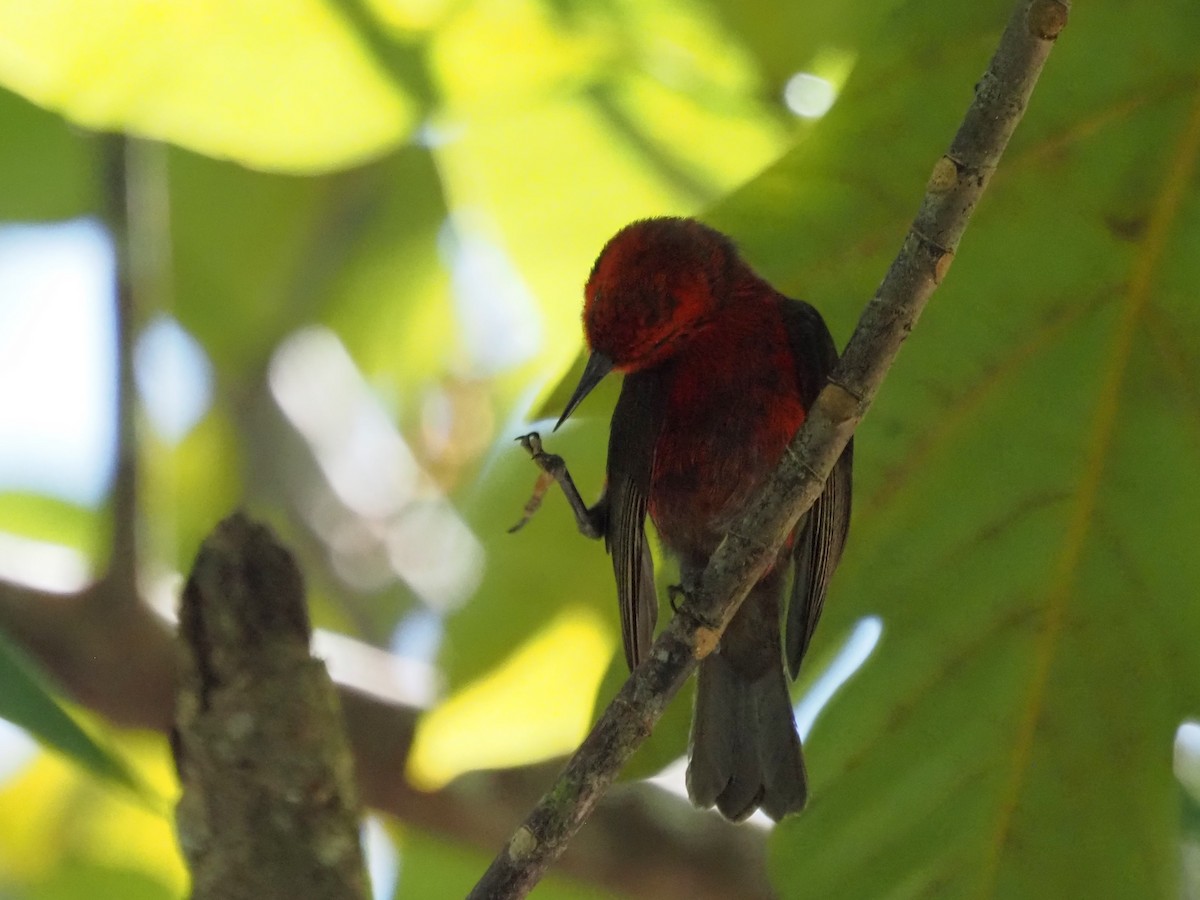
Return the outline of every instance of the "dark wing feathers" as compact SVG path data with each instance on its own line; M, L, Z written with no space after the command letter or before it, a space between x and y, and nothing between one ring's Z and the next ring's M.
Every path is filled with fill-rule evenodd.
M796 537L793 553L795 567L785 640L785 655L791 675L795 679L823 608L828 586L842 553L849 527L852 456L852 446L848 446L831 471L823 492L807 515Z
M850 518L853 446L851 441L832 469L822 494L801 522L793 548L794 578L787 616L785 655L791 675L795 678L821 613L830 580L840 559L847 536ZM807 303L783 298L781 307L790 345L796 360L796 373L805 407L811 407L838 359L832 337L819 313Z
M663 416L663 380L657 373L647 372L626 375L612 418L607 467L605 542L612 559L616 582L626 660L631 670L644 657L651 644L658 611L652 559L644 527L655 448Z

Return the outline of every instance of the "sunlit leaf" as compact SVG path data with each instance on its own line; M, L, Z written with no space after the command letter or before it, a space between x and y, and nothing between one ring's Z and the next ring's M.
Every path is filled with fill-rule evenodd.
M0 877L8 890L20 885L27 891L13 896L79 897L81 878L92 877L90 896L122 896L125 888L138 897L179 897L186 886L187 875L173 832L169 809L160 803L148 804L123 789L114 790L109 783L96 780L71 761L56 753L40 753L16 775L0 785L0 805L7 810L20 810L20 815L0 816ZM147 734L120 734L121 752L137 765L138 772L160 796L170 796L178 789L169 752L160 738Z
M22 492L0 492L0 532L9 532L33 540L77 550L87 558L95 558L104 552L104 542L107 536L107 526L98 512L44 495Z
M548 4L521 3L517 15L508 3L475 3L432 39L433 61L443 74L450 118L435 148L450 208L482 213L515 263L541 313L543 341L536 360L542 371L555 376L570 363L580 344L579 314L583 283L603 243L628 221L652 215L690 213L759 171L782 150L786 137L777 108L761 102L755 65L742 49L722 38L719 18L708 9L670 2L589 6L556 17ZM475 50L483 34L493 43L497 32L518 34L499 52L480 55ZM504 386L507 400L527 394L527 374L517 384ZM529 40L540 46L553 39L544 54L529 53ZM532 86L554 85L552 92Z
M0 83L82 125L99 130L121 130L174 143L214 156L231 158L256 167L288 171L316 171L345 166L394 146L410 129L415 111L402 86L391 80L370 57L352 29L325 2L272 0L249 5L223 0L163 4L145 0L120 0L101 4L68 0L47 0L34 5L8 0L0 5Z
M428 790L437 789L466 771L524 764L569 751L581 740L590 726L589 707L580 704L581 698L593 696L614 648L611 633L590 609L576 606L564 609L525 645L518 647L502 666L453 695L420 719L407 773L415 785Z

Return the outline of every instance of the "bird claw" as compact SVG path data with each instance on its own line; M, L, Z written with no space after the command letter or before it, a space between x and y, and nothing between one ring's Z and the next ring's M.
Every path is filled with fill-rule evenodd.
M522 518L507 530L510 534L518 531L524 527L538 510L550 486L555 480L553 473L549 471L543 462L548 455L543 452L540 436L537 432L532 432L515 438L530 455L532 459L542 470L536 482L532 493L523 510Z
M566 465L561 456L544 452L539 432L531 432L515 438L530 455L532 460L541 471L535 483L531 497L524 507L522 517L518 522L508 529L508 533L515 533L524 527L539 509L546 494L552 485L561 478L566 471Z
M531 456L536 456L542 452L542 446L539 432L531 432L515 438L515 441L520 443L525 450L531 454Z
M539 433L533 432L515 438L530 455L532 460L543 472L557 480L566 470L565 462L561 456L554 454L546 453L543 449Z
M563 490L575 516L579 530L587 537L597 540L602 534L602 526L595 513L584 503L570 475L566 464L562 457L544 451L538 432L531 432L516 438L540 470L532 495L526 504L521 520L509 529L509 534L520 530L538 510L551 485L557 482Z

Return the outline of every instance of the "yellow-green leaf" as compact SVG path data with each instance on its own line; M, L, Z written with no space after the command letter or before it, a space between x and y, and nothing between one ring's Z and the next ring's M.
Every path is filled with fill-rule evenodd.
M300 172L333 169L376 155L405 138L413 122L415 104L368 53L351 26L328 5L317 0L263 0L249 4L227 0L190 0L164 3L153 0L112 0L102 3L74 0L0 1L0 83L79 124L95 129L126 131L261 168Z

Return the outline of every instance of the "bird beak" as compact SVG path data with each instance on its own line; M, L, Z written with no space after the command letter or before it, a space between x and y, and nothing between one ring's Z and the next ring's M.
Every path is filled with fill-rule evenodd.
M607 356L594 352L590 356L577 386L560 418L554 427L555 431L559 428L580 403L599 383L613 368L614 364Z

